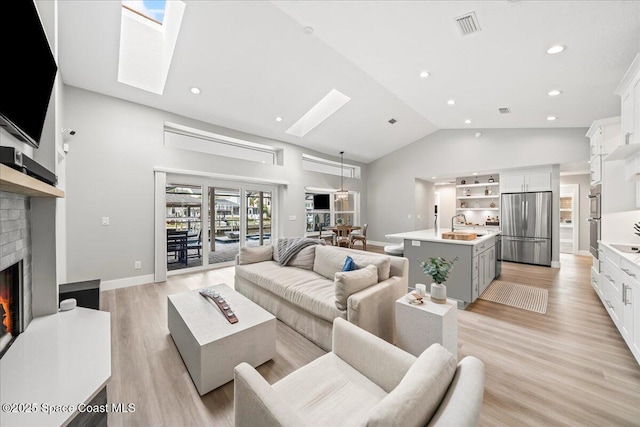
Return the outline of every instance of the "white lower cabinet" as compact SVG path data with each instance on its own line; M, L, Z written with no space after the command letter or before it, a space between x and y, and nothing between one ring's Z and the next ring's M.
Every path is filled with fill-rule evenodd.
M640 266L628 259L623 255L605 245L600 245L604 248L600 254L602 269L600 275L599 282L594 281L592 272L592 283L610 316L636 359L640 364Z

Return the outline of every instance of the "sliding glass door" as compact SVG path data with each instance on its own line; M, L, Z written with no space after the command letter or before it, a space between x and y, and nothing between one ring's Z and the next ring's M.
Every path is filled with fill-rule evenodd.
M271 242L272 198L272 191L246 190L245 192L246 204L246 233L245 242L246 246L258 246L272 243Z
M241 189L235 188L209 187L208 191L209 221L209 250L208 261L210 265L232 262L239 251L241 230Z
M202 203L202 187L193 185L168 183L165 191L166 205L165 226L166 230L167 270L171 271L185 268L202 266L203 262L201 209Z
M232 265L241 247L270 244L275 230L274 216L277 188L273 186L209 179L204 177L176 174L167 174L156 186L156 197L164 202L156 203L156 218L163 220L158 221L156 255L156 277L163 281L168 273L184 272L188 269L199 269Z

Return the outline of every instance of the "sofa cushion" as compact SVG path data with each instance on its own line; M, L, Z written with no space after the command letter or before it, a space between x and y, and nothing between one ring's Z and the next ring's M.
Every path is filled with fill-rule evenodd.
M335 300L334 282L308 270L287 266L280 266L273 260L259 263L236 266L235 274L240 277L252 283L325 320L331 322L337 317L347 318L346 310L341 310L336 307Z
M454 356L440 344L433 344L423 352L409 369L397 387L393 390L369 412L366 426L387 426L391 425L412 426L425 426L433 416L446 393L456 371L457 362Z
M391 261L389 256L378 254L366 254L359 251L329 246L321 246L316 248L315 260L314 261L313 271L329 279L333 280L336 272L342 271L347 256L350 256L355 262L358 268L362 268L370 264L375 265L378 269L378 281L387 280L390 276L390 269Z
M371 264L363 268L351 271L339 272L335 273L334 284L335 282L335 301L336 307L342 310L347 310L347 300L350 295L378 283L378 271L376 266Z
M287 264L287 266L295 267L304 269L312 271L315 257L315 249L317 245L312 245L304 248L291 258ZM274 251L274 254L278 251Z
M271 260L273 257L273 245L262 245L264 246L250 247L241 247L239 254L239 265L251 264Z
M367 412L386 396L386 392L333 353L327 353L273 384L273 388L287 403L294 412L309 426L353 426L360 425L362 420L366 418Z

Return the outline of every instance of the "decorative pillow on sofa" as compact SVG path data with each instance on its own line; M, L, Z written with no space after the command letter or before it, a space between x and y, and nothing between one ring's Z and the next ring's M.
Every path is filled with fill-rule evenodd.
M334 283L335 293L335 301L337 309L346 310L347 308L347 300L350 295L378 283L378 271L376 266L372 265L365 266L367 267L351 271L341 272L335 273Z
M297 254L292 257L286 265L292 267L296 267L312 271L315 257L315 249L317 245L311 245L313 246L308 246L300 250ZM278 252L274 250L274 256Z
M347 256L344 264L342 270L344 272L348 271L352 271L358 269L358 267L355 263L353 259L349 256Z
M272 260L273 254L273 245L262 245L264 246L250 247L240 247L239 259L238 264L240 265L249 264L266 261Z
M358 268L371 264L375 265L378 269L378 277L379 281L383 281L388 279L390 275L391 260L389 256L378 254L353 253L348 254L352 257ZM338 248L339 251L344 249Z
M440 344L433 344L423 352L409 369L397 387L393 390L369 411L369 416L365 424L367 427L396 425L401 426L425 426L434 415L446 393L455 373L457 366L457 362L454 356Z

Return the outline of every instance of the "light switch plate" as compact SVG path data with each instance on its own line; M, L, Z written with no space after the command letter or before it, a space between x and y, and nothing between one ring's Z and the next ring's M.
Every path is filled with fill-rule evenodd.
M102 226L109 226L110 224L109 217L103 217L102 216L101 221Z
M419 240L412 240L412 246L416 246L419 247L421 243Z
M295 215L290 215L289 218L290 221L295 221L297 219Z

